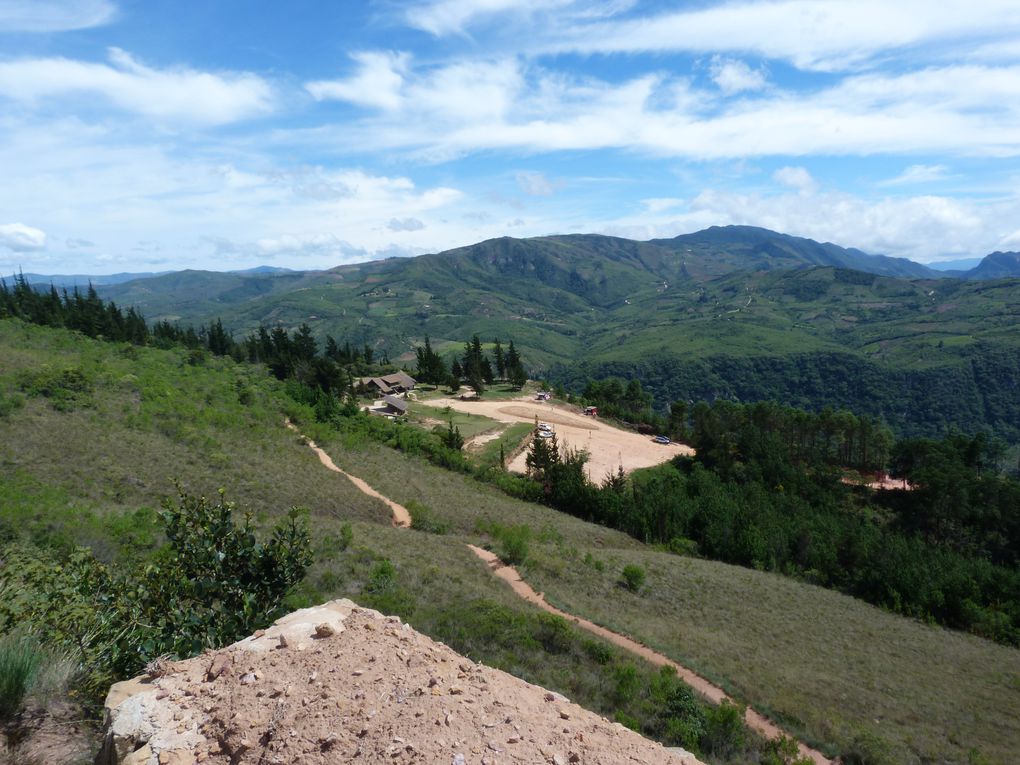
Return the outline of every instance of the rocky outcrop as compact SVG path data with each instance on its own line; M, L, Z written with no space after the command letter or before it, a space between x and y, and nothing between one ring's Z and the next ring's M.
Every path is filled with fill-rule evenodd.
M226 648L162 667L160 677L143 677L113 685L107 699L104 747L97 761L100 765L282 764L371 763L467 765L505 765L509 763L550 763L692 765L698 761L682 750L668 750L555 694L489 667L472 662L400 622L342 599L289 614L269 628Z

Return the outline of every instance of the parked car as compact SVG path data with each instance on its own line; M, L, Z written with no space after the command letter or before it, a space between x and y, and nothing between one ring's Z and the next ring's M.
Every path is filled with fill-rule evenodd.
M663 435L657 435L652 439L655 443L667 445L671 443L671 440L667 437Z

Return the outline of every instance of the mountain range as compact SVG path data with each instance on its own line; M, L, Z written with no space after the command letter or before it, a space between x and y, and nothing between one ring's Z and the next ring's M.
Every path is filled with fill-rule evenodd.
M316 336L369 345L398 361L413 363L413 350L427 334L441 354L453 355L469 337L514 339L533 372L578 390L586 379L614 375L641 380L663 406L671 400L771 398L812 408L833 404L880 417L904 432L937 433L950 426L970 431L986 428L1020 441L1020 331L1020 261L1016 253L993 253L968 272L949 275L904 259L881 256L752 227L728 225L676 237L642 242L599 235L562 235L527 239L499 238L440 253L343 266L319 272L239 273L184 271L97 287L102 297L138 307L148 319L204 324L218 318L239 337L263 325L310 326Z

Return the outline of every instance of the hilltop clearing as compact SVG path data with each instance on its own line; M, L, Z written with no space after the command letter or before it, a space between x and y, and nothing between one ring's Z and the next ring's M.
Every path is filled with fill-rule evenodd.
M584 450L590 456L585 466L588 478L597 482L621 469L627 473L639 468L650 467L669 460L678 455L690 455L694 451L680 443L658 444L649 436L618 428L596 417L586 416L573 407L545 402L535 402L532 396L524 396L512 401L465 401L454 398L425 399L422 403L437 408L449 407L458 411L482 415L508 424L544 422L554 426L558 443L564 448ZM510 471L525 473L526 450L518 454L507 466Z

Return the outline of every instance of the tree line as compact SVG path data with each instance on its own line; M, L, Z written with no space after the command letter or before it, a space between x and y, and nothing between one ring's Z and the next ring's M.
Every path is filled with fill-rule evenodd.
M1020 483L995 470L1002 445L987 437L953 434L943 439L905 439L880 447L875 440L862 444L862 433L872 438L873 430L847 428L852 438L840 438L839 419L767 404L742 405L719 402L697 404L686 426L697 455L627 476L620 470L595 484L585 474L586 454L559 448L554 439L535 438L527 461L532 489L521 488L521 496L537 497L560 511L624 531L647 543L660 544L674 551L789 575L844 592L893 611L964 630L1010 645L1020 645ZM893 475L907 480L912 490L877 491L845 482L846 469L859 467L864 453L872 466L885 448Z
M446 385L456 392L464 381L479 394L497 380L506 380L516 389L521 389L528 380L523 361L511 339L505 351L499 338L494 339L491 359L483 350L482 343L478 335L474 335L465 345L462 356L452 358L448 367L440 354L432 348L430 337L426 335L424 345L416 348L416 378L425 384Z

